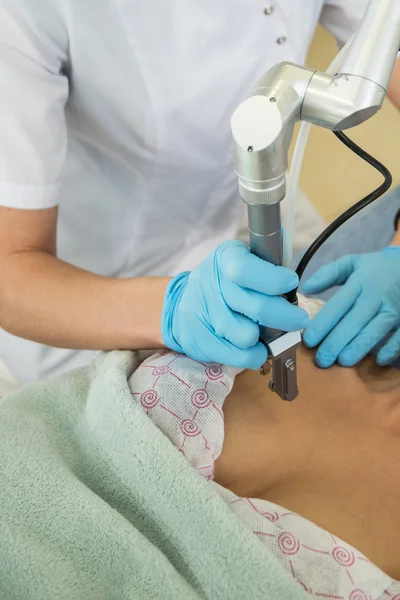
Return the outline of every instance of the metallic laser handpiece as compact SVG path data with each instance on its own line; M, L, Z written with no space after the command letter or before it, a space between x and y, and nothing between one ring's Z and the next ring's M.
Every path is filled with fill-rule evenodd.
M248 209L250 248L252 253L276 265L282 265L282 250L280 204L286 194L286 177L288 166L288 151L296 121L303 120L332 130L341 131L358 125L372 117L382 107L400 46L400 0L370 0L363 20L345 56L337 74L333 75L308 69L291 63L282 63L271 69L261 80L255 93L241 104L232 116L231 127L235 145L235 162L240 194ZM301 342L300 331L293 334L261 328L260 337L268 349L272 368L272 387L284 400L293 400L297 395L296 347Z
M269 383L270 389L277 393L283 400L292 401L298 396L297 377L296 348L301 342L301 337L300 332L291 332L282 335L278 335L275 339L270 340L267 346L272 363L270 369L266 372L264 365L261 370L261 374L268 374L272 367L272 375Z

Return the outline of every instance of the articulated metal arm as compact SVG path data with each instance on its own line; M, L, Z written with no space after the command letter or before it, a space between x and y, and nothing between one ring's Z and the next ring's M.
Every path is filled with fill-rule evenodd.
M315 72L305 95L300 117L303 120L337 131L345 130L360 124L372 117L381 107L385 98L400 46L400 2L396 0L371 0L359 29L355 36L337 75Z
M288 167L288 151L295 123L301 119L333 130L343 130L360 124L373 116L382 106L400 46L400 0L370 0L365 16L337 74L331 75L289 63L283 63L270 70L262 79L255 93L241 104L232 117L231 126L235 144L235 159L240 195L248 206L250 249L256 255L277 265L282 263L280 203L286 195L286 175ZM296 347L301 341L300 334L287 334L279 331L261 328L261 338L268 348L273 368L273 387L282 398L292 401L297 395L296 364Z

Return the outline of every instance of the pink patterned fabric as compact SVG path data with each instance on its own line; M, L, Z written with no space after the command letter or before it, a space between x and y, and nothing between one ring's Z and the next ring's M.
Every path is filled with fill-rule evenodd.
M159 353L144 361L131 377L130 386L132 395L139 396L143 408L158 427L187 458L192 465L207 479L213 479L214 471L214 462L221 452L224 436L224 419L222 411L223 401L231 390L237 370L217 365L203 365L179 354Z
M139 398L144 410L157 426L171 441L201 475L210 481L238 519L242 520L286 567L297 581L310 595L320 599L345 600L400 600L400 582L395 582L353 547L300 516L265 500L241 498L213 482L215 460L220 455L224 440L224 423L223 406L225 399L232 389L237 371L233 368L199 363L187 357L171 353L159 353L145 360L130 378L131 394Z

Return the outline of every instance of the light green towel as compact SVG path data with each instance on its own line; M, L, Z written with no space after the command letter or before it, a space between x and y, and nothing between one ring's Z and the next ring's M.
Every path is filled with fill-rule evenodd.
M84 600L179 599L206 598L214 600L301 599L306 595L260 541L230 511L226 504L150 420L130 392L127 381L137 364L137 356L128 352L113 352L99 357L92 365L49 382L26 388L1 400L0 408L0 600Z

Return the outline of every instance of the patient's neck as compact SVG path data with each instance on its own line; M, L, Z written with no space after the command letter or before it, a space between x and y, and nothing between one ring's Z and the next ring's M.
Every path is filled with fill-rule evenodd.
M400 393L400 370L389 367L383 368L378 366L374 357L368 357L361 362L357 367L353 369L356 373L358 377L364 384L367 390L372 393L386 393L390 395L393 393L398 396Z
M330 415L344 424L350 418L354 418L358 424L363 419L373 424L389 421L394 425L397 418L400 434L400 373L399 369L378 367L373 357L366 358L356 368L347 369L336 365L325 371L315 366L313 352L302 347L298 350L298 374L299 396L293 403L286 403L268 389L268 379L253 371L247 371L237 378L228 403L246 397L246 401L263 407L266 417L279 414L286 418L306 413Z

